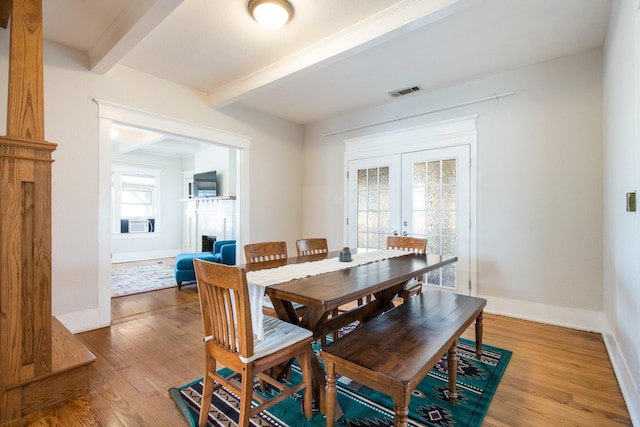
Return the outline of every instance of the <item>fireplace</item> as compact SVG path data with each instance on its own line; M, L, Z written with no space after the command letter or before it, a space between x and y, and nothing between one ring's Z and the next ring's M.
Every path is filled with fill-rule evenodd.
M213 247L216 240L216 236L206 235L202 235L202 252L213 252Z

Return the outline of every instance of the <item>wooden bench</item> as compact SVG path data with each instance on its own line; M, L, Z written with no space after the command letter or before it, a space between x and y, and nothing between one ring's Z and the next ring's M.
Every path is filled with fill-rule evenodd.
M450 292L431 289L377 317L324 348L321 355L325 362L327 407L326 412L326 426L334 426L336 405L336 373L390 396L393 400L395 408L395 426L408 426L408 407L412 391L436 364L444 353L448 351L449 393L451 404L456 401L457 340L472 322L476 320L476 357L481 358L482 334L482 315L486 300L479 298L455 294Z

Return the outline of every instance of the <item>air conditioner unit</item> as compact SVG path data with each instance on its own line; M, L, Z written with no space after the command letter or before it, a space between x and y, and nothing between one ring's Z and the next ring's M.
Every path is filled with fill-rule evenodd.
M154 224L155 222L153 218L148 219L121 219L121 233L145 233L154 231Z
M129 232L132 233L137 233L148 232L149 228L149 224L147 220L130 220L129 223Z

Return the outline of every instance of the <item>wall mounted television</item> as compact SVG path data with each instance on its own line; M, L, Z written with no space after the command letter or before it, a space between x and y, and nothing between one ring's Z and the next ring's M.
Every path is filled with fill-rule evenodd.
M217 184L217 176L216 171L210 171L206 172L194 174L193 189L193 197L197 198L218 197Z

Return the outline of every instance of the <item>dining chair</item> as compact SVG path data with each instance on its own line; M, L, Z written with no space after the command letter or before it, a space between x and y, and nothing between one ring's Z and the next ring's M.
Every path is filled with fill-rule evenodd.
M297 251L298 256L307 256L311 255L324 254L328 253L328 246L326 238L308 238L304 239L300 239L296 241L296 245Z
M274 241L270 242L265 242L246 244L244 247L247 268L253 270L258 269L261 264L269 265L269 267L274 267L280 260L284 266L288 256L286 242L282 241ZM268 316L277 318L277 314L268 296L264 296L263 313ZM295 303L293 305L297 315L301 317L308 307Z
M328 246L326 238L306 238L304 239L300 239L296 241L296 245L298 257L305 256L328 254ZM334 340L336 340L338 336L338 331L333 331L332 335ZM326 337L322 336L321 339L322 346L326 345ZM339 310L337 309L330 314L335 317L339 314ZM361 305L361 299L360 301L358 305Z
M426 248L427 240L420 238L401 236L387 236L387 249L396 249L419 254L426 254ZM422 293L423 279L421 275L406 282L402 290L398 295L405 302L411 297Z
M253 264L272 261L282 260L286 260L288 256L286 242L282 241L273 241L271 242L265 242L246 244L244 247L245 256L247 264Z
M213 393L224 386L235 391L239 397L239 426L248 427L250 417L304 389L304 412L308 420L312 415L312 391L311 382L312 332L308 330L276 318L264 317L265 338L259 341L253 333L245 268L214 263L194 258L194 263L205 336L205 371L199 422L200 427L206 426ZM297 359L302 372L302 381L298 384L286 384L268 375L271 368L288 363L293 358ZM254 392L254 376L262 383L267 383L280 392L272 397ZM225 377L216 370L223 367L230 369L233 373ZM252 398L259 404L252 408Z

